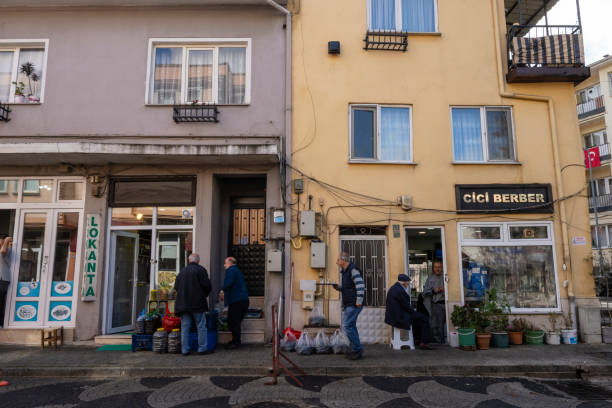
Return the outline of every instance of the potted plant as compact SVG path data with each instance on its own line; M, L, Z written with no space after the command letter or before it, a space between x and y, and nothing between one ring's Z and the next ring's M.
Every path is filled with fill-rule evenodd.
M514 318L512 322L509 332L509 336L510 344L515 345L521 345L523 342L523 332L529 327L529 323L523 318Z
M22 104L25 103L25 97L24 93L25 85L23 82L16 82L15 81L11 82L15 85L15 92L14 103L18 104Z
M564 323L565 329L561 330L562 339L564 344L577 344L577 331L573 325L573 320L571 312L568 312L568 314L564 316Z
M547 332L545 336L546 344L553 345L560 345L560 333L557 327L557 321L560 315L551 312L548 316L549 323L550 321L551 330Z
M454 326L457 328L459 340L459 348L466 350L474 350L476 343L475 335L476 311L471 305L467 304L463 306L454 306L451 316L451 320Z
M528 325L524 333L525 337L525 343L533 345L540 345L544 344L544 331L532 324L528 324Z
M488 313L483 305L477 313L477 324L476 322L477 330L476 337L478 349L483 350L488 350L490 345L491 337L490 329L491 323L490 317Z
M493 347L504 348L509 347L509 337L508 333L509 323L510 306L505 296L501 302L497 298L496 292L494 289L488 292L489 300L489 309L492 315L491 322L491 342Z

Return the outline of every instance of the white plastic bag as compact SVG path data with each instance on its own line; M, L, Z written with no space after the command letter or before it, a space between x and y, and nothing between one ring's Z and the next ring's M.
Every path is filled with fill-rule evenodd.
M309 318L309 325L312 326L324 326L325 324L325 318L323 314L321 312L318 306L315 306L311 312Z
M314 342L311 338L307 332L303 332L298 341L295 349L297 354L304 355L312 355L315 351Z
M347 354L350 346L349 341L345 334L341 330L336 330L333 336L332 335L331 343L334 354Z
M315 339L315 348L317 354L328 354L332 353L332 350L330 340L323 330L319 330Z
M283 338L280 343L280 349L283 351L290 352L295 351L296 347L297 340L294 334L290 332L287 332Z

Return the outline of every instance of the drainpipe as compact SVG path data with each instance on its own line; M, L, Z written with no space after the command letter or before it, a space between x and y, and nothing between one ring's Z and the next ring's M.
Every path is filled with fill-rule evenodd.
M564 197L564 189L562 183L562 178L558 144L558 134L556 120L556 115L552 98L548 96L543 96L513 93L506 90L506 85L503 76L503 65L501 52L499 22L499 15L498 0L491 0L493 17L495 42L495 50L496 54L499 95L503 98L541 102L547 103L549 114L549 121L551 141L555 174L555 181L557 185L557 193L559 198ZM561 224L563 255L563 268L568 282L567 293L570 305L570 311L573 317L573 328L577 328L575 297L573 290L573 274L570 255L565 201L559 201L559 208ZM569 269L567 264L568 260L570 264Z
M285 203L291 203L291 171L289 166L292 164L292 57L292 16L291 12L277 3L273 0L265 0L265 3L278 10L286 16L286 49L285 72L285 138L283 151L285 165L281 167L280 172L285 175L280 179L284 181ZM285 326L285 322L290 322L289 309L286 304L291 301L291 295L292 291L291 284L292 271L291 260L291 207L285 204L285 226L283 280L282 297L282 304L278 306L282 309L282 322L279 322L281 332ZM289 293L289 300L286 299L286 293Z

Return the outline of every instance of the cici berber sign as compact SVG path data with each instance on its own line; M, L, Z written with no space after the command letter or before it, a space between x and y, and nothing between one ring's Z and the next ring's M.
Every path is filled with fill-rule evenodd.
M81 298L82 301L96 301L96 284L98 268L98 248L100 240L100 229L99 214L87 214L87 225L85 241L85 261L83 275L82 295Z
M553 207L552 190L550 184L490 184L488 185L455 185L456 195L456 206L458 212L510 212L533 213L553 213Z

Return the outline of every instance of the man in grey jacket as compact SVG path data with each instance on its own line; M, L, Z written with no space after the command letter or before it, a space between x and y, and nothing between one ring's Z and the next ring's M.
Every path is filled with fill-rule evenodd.
M429 276L425 284L423 294L425 298L425 304L430 314L430 326L432 331L433 337L436 342L443 343L445 342L444 336L446 321L446 313L444 287L443 266L441 260L437 259L433 263L432 267L433 271L433 275Z

